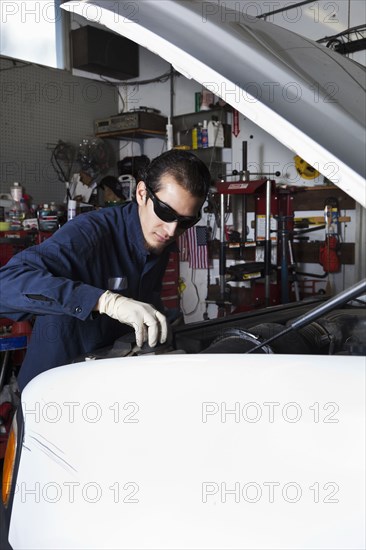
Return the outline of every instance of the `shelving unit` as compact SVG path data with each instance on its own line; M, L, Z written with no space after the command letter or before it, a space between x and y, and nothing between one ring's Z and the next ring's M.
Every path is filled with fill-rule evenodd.
M210 121L213 120L221 122L224 130L224 148L231 148L231 125L227 124L227 116L228 110L224 108L211 109L213 110L202 111L175 116L172 120L175 145L187 148L199 157L209 167L211 175L214 180L218 179L220 175L226 173L226 164L222 158L223 147L211 147L192 149L192 128L199 123L203 123L204 120Z
M209 110L201 111L174 116L172 122L174 131L190 131L194 125L205 120L215 120L220 121L224 125L228 126L231 131L231 126L227 124L227 113L229 112L227 108L218 108ZM231 147L231 135L229 131L225 140L225 147Z

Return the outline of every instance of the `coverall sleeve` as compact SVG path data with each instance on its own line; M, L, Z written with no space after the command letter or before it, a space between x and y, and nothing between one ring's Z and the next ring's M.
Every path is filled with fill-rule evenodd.
M88 269L88 253L83 246L77 246L70 240L51 238L40 245L29 248L17 254L0 271L0 315L18 319L23 318L28 314L70 315L83 320L90 318L94 307L104 290L82 282L83 269Z

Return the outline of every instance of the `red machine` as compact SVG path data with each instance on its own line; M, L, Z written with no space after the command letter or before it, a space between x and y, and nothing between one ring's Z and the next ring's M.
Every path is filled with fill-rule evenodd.
M224 179L217 183L217 192L220 196L220 255L219 259L220 287L220 298L218 302L219 307L227 303L228 299L226 287L228 280L235 281L252 280L252 299L250 305L238 305L235 312L266 306L289 302L289 269L293 262L290 236L293 229L292 189L281 189L277 188L274 181L264 177L254 180L249 179L250 175L246 169L238 175L230 176L232 182ZM241 195L242 225L240 247L255 246L255 260L242 263L226 268L227 233L225 226L225 208L224 195ZM255 227L255 243L246 243L247 212L246 199L248 195L254 195ZM243 142L243 165L246 166L246 142ZM255 173L256 176L265 174Z

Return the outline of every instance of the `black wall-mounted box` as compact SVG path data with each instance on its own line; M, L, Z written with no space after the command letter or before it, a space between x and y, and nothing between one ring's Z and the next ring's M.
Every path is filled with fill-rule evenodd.
M111 32L106 31L89 25L71 31L72 59L72 64L74 68L85 71L106 76L117 79L124 80L139 77L139 52L138 45L134 42L126 38Z

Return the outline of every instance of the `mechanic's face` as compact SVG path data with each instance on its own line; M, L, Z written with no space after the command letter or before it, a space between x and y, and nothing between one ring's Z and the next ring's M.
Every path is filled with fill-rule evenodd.
M156 193L152 193L143 181L138 182L136 193L136 198L139 208L139 213L142 230L144 236L147 249L156 254L160 254L161 252L190 226L194 225L199 219L200 212L203 202L202 198L195 197L188 191L179 185L171 175L167 174L161 177L161 188ZM173 221L166 221L166 218L171 219L177 217L180 219ZM163 206L160 201L165 203ZM172 210L167 209L166 205ZM184 217L182 220L178 217Z

